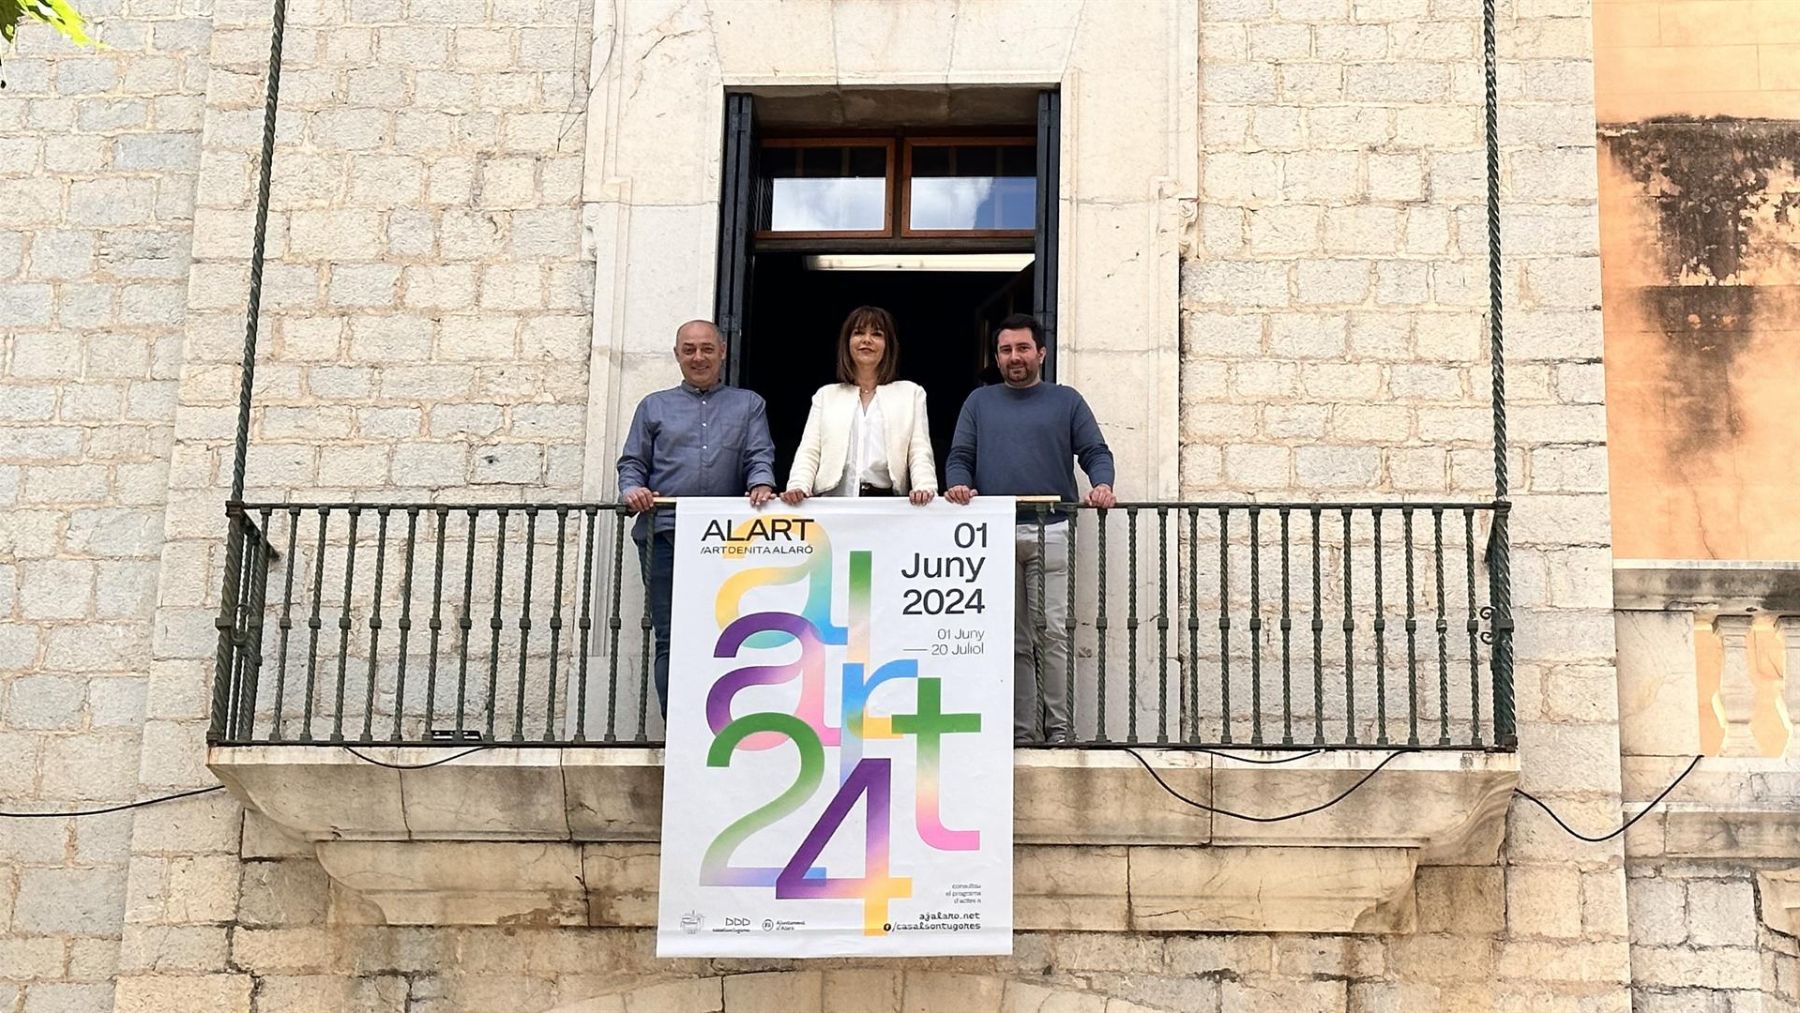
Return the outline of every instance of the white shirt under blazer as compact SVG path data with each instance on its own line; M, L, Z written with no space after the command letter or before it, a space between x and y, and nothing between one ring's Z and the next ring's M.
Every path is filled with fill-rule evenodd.
M831 492L846 480L846 467L858 413L863 411L858 386L840 383L823 386L813 395L811 407L786 488L816 495ZM937 491L935 462L931 446L924 388L910 381L899 380L877 387L874 396L885 432L887 473L893 478L898 495L918 489Z

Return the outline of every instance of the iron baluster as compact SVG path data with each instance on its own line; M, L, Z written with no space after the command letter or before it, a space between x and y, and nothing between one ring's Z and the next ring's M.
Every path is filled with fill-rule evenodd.
M1167 608L1168 586L1167 506L1159 506L1157 510L1158 519L1159 565L1159 593L1156 623L1158 632L1158 673L1159 691L1158 744L1168 743L1168 709L1167 652L1168 612Z
M1047 622L1046 616L1047 608L1046 576L1048 565L1046 550L1046 523L1047 505L1041 502L1035 507L1036 521L1038 571L1034 612L1038 644L1043 644L1046 638ZM1046 675L1043 670L1042 652L1034 646L1032 670L1036 691L1037 722L1048 740L1048 704L1044 690Z
M1189 523L1188 570L1188 654L1184 668L1187 674L1187 742L1197 742L1200 736L1199 729L1200 712L1198 675L1200 656L1198 645L1198 577L1197 553L1200 530L1197 509L1189 507L1187 511Z
M1443 507L1434 507L1432 511L1433 521L1435 577L1437 604L1434 626L1437 638L1438 656L1440 727L1439 745L1448 745L1450 741L1448 701L1447 640L1447 626L1446 597L1444 583L1443 522Z
M1127 624L1128 632L1128 695L1127 742L1137 744L1138 682L1138 630L1139 624L1137 603L1138 571L1137 514L1136 507L1128 507L1128 581L1129 607Z
M1230 685L1230 657L1229 634L1231 624L1229 614L1229 526L1227 509L1221 506L1218 510L1220 555L1219 564L1219 606L1222 742L1228 744L1233 741L1231 727L1232 715Z
M280 630L279 651L280 656L272 718L272 741L283 741L283 712L287 673L289 639L293 624L292 615L294 575L298 561L296 554L297 534L301 513L299 507L291 507L287 510L289 527L287 544L282 611L278 626Z
M346 569L341 611L338 621L340 633L340 645L337 669L332 741L341 741L345 703L347 650L352 627L351 610L358 522L361 508L353 506L349 508L348 538L346 548Z
M1096 528L1097 532L1097 563L1099 592L1096 596L1097 698L1097 711L1096 742L1108 742L1108 732L1106 706L1107 702L1107 646L1108 626L1107 603L1107 509L1101 507L1097 512Z
M567 535L568 508L560 505L557 509L557 545L552 617L550 623L551 633L549 679L546 700L546 714L544 736L544 742L553 742L556 716L556 700L558 684L558 664L560 656L560 636L563 625L562 606Z
M398 622L398 657L395 696L395 708L392 738L398 742L402 737L403 731L402 721L405 710L406 667L409 638L412 626L411 609L415 566L417 523L420 508L416 506L407 507L406 561L403 579L401 616Z
M1345 507L1340 510L1342 522L1344 602L1342 626L1344 634L1345 666L1345 743L1354 745L1357 741L1355 725L1354 666L1354 633L1352 577L1353 561L1351 531L1351 508Z
M267 568L272 554L269 550L271 508L265 506L260 512L256 553L254 557L255 577L251 585L251 596L246 612L246 674L241 699L246 705L236 715L234 740L241 741L253 738L257 702L260 694L260 671L263 661L262 651L267 589Z
M498 686L497 680L501 637L504 624L502 613L505 564L506 530L509 511L505 506L497 510L496 553L493 586L493 608L489 619L490 641L489 675L486 694L485 735L488 740L495 739L496 710Z
M578 623L579 631L578 685L574 742L586 741L586 726L589 655L593 608L593 564L599 511L591 506L584 510L582 601ZM610 742L612 729L611 698L616 692L619 619L619 559L615 552L613 575L611 671L609 677L609 712L607 734Z
M1252 733L1251 742L1257 745L1262 743L1261 630L1262 626L1260 596L1260 509L1254 506L1249 509L1249 554L1251 593L1248 625L1251 647Z
M312 613L308 622L310 634L308 653L303 721L301 741L312 742L312 726L316 685L316 668L318 643L322 624L321 617L322 587L326 538L330 508L322 507L319 511L319 522L315 556L315 569L312 596Z
M1404 541L1406 556L1405 574L1406 580L1406 616L1404 625L1407 641L1408 691L1409 724L1408 745L1418 745L1418 681L1416 635L1417 624L1415 605L1415 549L1412 507L1402 509Z
M1322 517L1320 507L1314 506L1309 509L1311 520L1312 579L1312 611L1311 628L1313 636L1313 655L1315 744L1324 744L1323 719L1323 660L1322 632L1324 625L1322 603L1321 559Z
M537 511L535 507L527 506L526 510L527 528L525 539L525 560L522 589L522 601L519 622L519 659L517 680L513 740L518 741L523 738L525 701L525 687L529 654L529 637L531 625L530 606L534 591L532 582L535 557L535 546Z
M1291 586L1290 581L1290 514L1288 508L1284 507L1279 510L1282 549L1281 576L1282 585L1280 629L1282 641L1283 731L1283 744L1292 744L1293 740L1291 669L1291 637L1292 623L1290 611Z
M435 696L439 656L440 637L443 626L441 614L445 560L448 508L438 507L435 512L437 522L436 526L434 580L431 616L428 625L430 632L427 681L423 734L429 741L434 727Z
M380 632L382 628L381 607L384 586L385 554L389 516L389 507L378 507L377 560L374 579L371 610L369 624L370 642L365 691L365 718L361 738L364 742L372 740L372 732Z
M647 699L650 692L651 634L652 629L649 610L648 586L640 621L643 650L641 654L638 718L636 741L642 742L647 740ZM647 530L650 536L650 545L654 547L658 507L653 504L647 515Z
M619 648L622 625L621 610L622 580L622 558L625 522L623 515L614 514L614 538L612 572L611 603L609 621L610 637L609 664L607 694L607 720L604 739L609 742L616 741L615 728L618 682ZM585 680L583 686L583 695L585 700ZM592 554L590 543L590 562Z
M1382 509L1377 507L1372 510L1374 594L1374 619L1372 624L1374 637L1376 674L1376 744L1388 744L1386 698L1385 614L1382 535Z
M1079 626L1076 613L1076 589L1078 582L1078 555L1077 524L1080 511L1079 504L1071 504L1067 510L1068 540L1066 559L1067 579L1065 583L1067 594L1065 619L1068 641L1066 656L1064 698L1069 709L1069 734L1072 740L1080 741L1078 703L1075 685L1075 666L1077 633Z
M1476 746L1483 743L1482 727L1480 719L1480 675L1478 642L1480 633L1480 625L1475 583L1474 556L1473 510L1465 507L1463 511L1465 541L1464 546L1468 616L1465 626L1468 640L1470 676L1470 690L1472 725L1472 741Z
M475 554L478 524L478 510L472 507L467 510L468 520L467 541L465 559L463 596L458 621L461 632L456 715L455 740L463 741L466 721L467 681L469 654L469 643L472 636L473 580L475 565Z

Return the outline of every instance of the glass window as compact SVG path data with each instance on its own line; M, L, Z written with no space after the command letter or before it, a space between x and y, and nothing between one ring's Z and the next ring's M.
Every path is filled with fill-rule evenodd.
M764 229L773 233L887 232L888 227L890 143L881 142L856 144L826 142L782 145L771 143L762 148L760 168L764 198Z
M997 142L990 140L961 142L920 142L909 145L909 161L907 231L1032 231L1036 221L1036 161L1034 144L1027 142Z

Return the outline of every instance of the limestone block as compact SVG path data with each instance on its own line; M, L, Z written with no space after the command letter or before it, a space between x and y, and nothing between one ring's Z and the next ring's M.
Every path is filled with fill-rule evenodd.
M1107 997L1101 994L1079 992L1014 980L1005 982L1001 1003L997 1008L1005 1013L1104 1013L1109 1009Z
M1519 773L1516 754L1459 752L1413 753L1391 758L1386 751L1345 750L1326 753L1276 765L1252 765L1221 758L1213 766L1213 805L1242 813L1263 816L1296 811L1336 798L1385 760L1387 765L1361 788L1327 810L1279 823L1256 823L1214 816L1213 843L1341 846L1348 840L1363 846L1421 848L1420 862L1431 864L1483 864L1493 860L1505 827L1505 814Z
M1415 852L1398 848L1144 848L1133 849L1130 856L1131 926L1138 931L1224 931L1372 933L1411 932L1416 920L1412 888Z
M1197 107L1197 25L1182 25L1181 4L1136 8L1123 17L1093 18L1094 8L1075 36L1063 82L1063 182L1067 192L1091 200L1141 200L1155 192L1154 179L1187 173L1187 190L1192 191L1198 160L1182 165L1174 149L1185 141L1179 130L1171 129L1171 110L1183 97L1175 92L1186 90L1196 98L1186 109ZM1110 69L1129 64L1137 71L1123 74ZM1064 250L1080 250L1064 239ZM1133 313L1141 317L1148 307Z
M1077 203L1064 214L1065 242L1080 252L1064 261L1063 271L1075 270L1061 327L1068 329L1068 340L1085 355L1097 352L1152 349L1160 345L1163 336L1151 329L1141 307L1161 297L1164 279L1179 270L1175 236L1158 234L1162 209L1155 201L1141 200L1131 203Z
M588 841L654 841L660 836L662 810L663 758L662 749L592 748L563 749L563 773L569 830L573 839Z
M114 997L115 1009L120 1013L163 1013L170 1010L182 1010L191 1013L250 1013L252 981L250 975L171 975L123 977L119 980Z
M1211 839L1211 817L1171 797L1126 753L1101 750L1028 750L1015 753L1014 840L1023 844L1204 844ZM1212 759L1208 754L1142 749L1143 753L1173 789L1201 803L1209 802Z
M901 1001L902 975L898 970L869 969L826 970L823 975L824 1007L834 1013L895 1013Z
M587 898L582 886L582 858L579 846L567 843L457 842L381 842L329 841L318 844L319 861L334 880L376 906L387 924L448 925L582 926L587 924Z
M336 747L283 746L277 747L214 747L208 751L208 768L246 805L293 833L317 837L404 836L407 826L402 810L400 772L359 762ZM368 750L368 754L391 763L393 750Z
M1654 755L1692 755L1700 749L1699 704L1696 681L1693 613L1684 611L1619 611L1615 615L1621 748L1627 754Z
M582 845L582 878L587 892L588 924L595 926L654 927L657 922L657 893L659 885L659 849L657 845L608 843Z
M1782 870L1759 872L1757 878L1758 890L1761 900L1761 917L1764 924L1772 930L1791 936L1800 936L1800 867Z
M723 979L723 1005L725 1010L777 1010L795 1013L823 1013L823 975L819 972L790 971L730 975Z
M651 354L661 360L657 387L673 385L680 378L671 354L676 328L686 320L713 315L713 259L709 253L716 246L717 218L716 205L704 202L679 206L656 206L646 203L636 182L631 193L637 204L631 208L621 253L623 262L613 279L601 276L598 288L607 289L610 281L620 288L612 297L625 299L618 332L610 334L609 322L595 317L596 345ZM611 249L617 238L596 233L595 242L599 249ZM619 393L633 403L649 386L632 394L628 389ZM705 144L716 147L718 129L714 129ZM716 191L704 200L716 200Z
M566 839L569 835L559 750L502 748L482 751L445 765L401 771L406 807L406 827L413 839ZM399 749L400 763L425 763L444 756L441 749Z
M1034 82L1061 80L1083 7L1079 0L1060 0L1050 3L960 5L956 15L949 64L949 79L959 82L987 82L1007 80Z
M943 83L947 81L956 23L961 9L942 4L837 3L832 10L832 27L839 80L846 82L897 84Z
M998 1009L1004 994L1004 981L994 976L920 971L908 971L904 977L904 989L900 1009L908 1013L934 1013L941 1010L962 1009Z
M720 156L671 158L670 152L718 152L722 131L723 99L713 34L705 25L701 4L684 4L678 11L656 11L667 4L635 4L623 9L623 23L614 50L615 69L624 86L616 106L608 108L608 88L596 89L590 122L587 191L594 194L608 177L630 179L635 201L648 205L692 205L718 200ZM687 261L665 261L664 270L682 270ZM711 241L695 250L711 250ZM712 257L699 258L710 265Z
M720 3L713 0L710 20L721 80L727 85L835 83L837 74L836 42L832 30L833 13L831 0L797 0ZM780 38L781 45L769 45L772 38Z
M1122 931L1128 928L1127 848L1021 846L1014 848L1014 928L1020 930Z
M657 1013L668 1010L681 1010L696 1013L714 1013L724 1009L722 979L714 977L680 981L672 981L639 987L623 994L625 1013Z

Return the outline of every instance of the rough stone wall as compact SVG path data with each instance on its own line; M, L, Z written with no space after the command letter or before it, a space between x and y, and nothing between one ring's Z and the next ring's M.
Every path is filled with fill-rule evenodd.
M1794 939L1767 929L1760 919L1754 863L1670 859L1654 854L1634 855L1628 870L1634 1006L1643 1012L1756 1010L1760 1013L1789 1013L1800 1008L1800 978L1796 978Z
M1082 1010L1626 1009L1626 893L1617 849L1576 845L1534 811L1514 811L1505 865L1421 871L1419 933L1397 938L1025 934L1013 959L873 967L654 961L644 932L347 928L328 925L329 890L315 861L244 822L237 805L217 795L36 836L11 833L0 846L0 1010L103 1009L116 949L119 1010L536 1010L618 994L624 1008L806 1008L854 988L913 1009L1055 1001ZM519 499L578 486L591 268L581 258L577 185L586 13L569 4L316 2L292 6L251 481L253 495ZM1183 492L1485 494L1489 481L1476 0L1207 0L1202 245L1183 272ZM190 138L205 120L200 208L192 225L194 271L140 280L92 257L109 316L86 325L82 363L136 361L105 341L142 333L143 374L117 379L119 409L72 438L68 476L138 428L161 446L110 464L105 492L0 516L0 600L38 650L93 651L104 616L28 617L23 525L41 514L61 553L87 506L136 507L162 537L89 566L149 565L131 636L155 638L95 668L149 670L141 765L136 724L83 698L80 722L111 713L119 733L27 728L16 715L20 673L57 675L46 654L11 668L0 738L34 760L32 783L0 801L63 802L70 795L44 779L113 770L82 751L117 740L127 772L100 800L209 784L200 765L235 397L268 5L220 0L211 15L166 22L191 39ZM1529 786L1587 828L1618 818L1593 225L1593 136L1586 0L1516 0L1502 24L1509 317L1521 737ZM20 221L19 256L0 313L83 312L76 283L34 277L43 225ZM0 106L0 125L43 167L65 137L30 118L38 101L81 124L82 102L49 96ZM59 318L6 322L7 406L41 402L29 335L72 326ZM153 214L178 173L130 169L123 137L104 139L110 185L148 190ZM55 62L114 61L121 87L164 57L125 46L125 18L111 50ZM168 496L133 505L116 478L128 465L168 470ZM169 384L181 372L158 424L130 415L132 382ZM1763 938L1756 973L1792 985L1792 940ZM1738 912L1742 891L1693 880L1679 902ZM0 491L26 502L39 462L3 460ZM86 180L72 170L13 185L70 199ZM93 373L52 395L52 412L84 411ZM176 93L143 101L151 133L182 109ZM154 321L135 318L156 287L179 293ZM143 214L144 201L105 199L106 214ZM28 51L7 67L15 89L36 58ZM1740 929L1713 955L1743 962ZM1694 929L1668 952L1716 943ZM2 424L64 429L54 415ZM95 920L41 930L30 918Z
M480 2L353 3L319 0L289 6L247 494L253 497L512 500L570 493L580 482L591 265L581 254L581 131L591 7L574 1L497 5ZM207 784L203 744L228 491L270 23L266 2L214 3L199 168L203 180L192 230L194 261L186 296L185 350L167 484L169 503L153 644L141 651L152 667L142 767L130 788L144 794ZM237 805L215 796L141 812L133 829L117 1005L124 1010L247 1009L254 983L231 962L240 883Z
M1611 502L1619 557L1790 561L1800 554L1800 527L1793 521L1792 395L1800 376L1797 235L1791 213L1797 202L1794 48L1800 41L1800 12L1786 4L1620 0L1596 7L1596 78ZM1634 1003L1642 1010L1793 1010L1800 1001L1794 940L1764 927L1759 869L1791 868L1797 852L1784 838L1763 846L1725 831L1726 846L1684 855L1674 836L1633 831L1627 846ZM1739 681L1747 652L1735 629L1722 641L1724 623L1696 622L1683 604L1637 617L1693 637L1694 665L1667 639L1655 643L1674 654L1675 691L1685 690L1693 670L1702 692L1676 696L1676 709L1639 708L1626 716L1627 764L1651 772L1628 796L1645 799L1700 749L1709 756L1675 796L1688 820L1727 825L1755 818L1735 810L1790 810L1796 793L1779 757L1785 734L1785 715L1727 680L1717 692L1742 696L1730 705L1703 706L1719 674L1706 671L1707 644L1735 660L1724 678ZM1746 586L1780 587L1767 571L1739 570ZM1752 669L1779 697L1782 667ZM1771 717L1784 728L1766 741L1753 726Z
M1597 112L1600 124L1607 375L1614 517L1620 555L1634 558L1800 559L1800 529L1789 508L1799 489L1787 463L1791 448L1790 393L1800 376L1800 358L1793 351L1800 326L1800 242L1791 213L1799 200L1794 54L1800 41L1800 14L1788 5L1731 0L1701 6L1660 0L1619 0L1597 11Z
M1219 0L1203 5L1202 162L1198 252L1183 269L1182 492L1284 498L1387 496L1485 498L1493 488L1479 3L1468 0ZM1502 6L1498 28L1507 397L1518 721L1524 785L1586 828L1617 823L1619 779L1601 358L1590 7L1579 0L1524 0ZM1630 973L1620 846L1574 843L1534 809L1513 809L1501 866L1455 873L1478 878L1491 898L1471 893L1465 917L1499 919L1477 940L1437 927L1387 944L1393 953L1432 953L1492 989L1479 1003L1533 1002L1587 1009L1624 1009ZM1431 981L1427 959L1403 980Z
M0 809L62 809L130 800L135 794L179 371L210 22L186 4L119 0L84 5L106 50L78 50L46 27L28 22L0 69L0 320ZM7 820L0 828L0 1011L109 1009L123 912L131 816L124 814L86 819Z
M1422 869L1419 884L1419 934L1393 937L1214 934L1020 933L1008 958L940 958L905 961L657 960L650 931L610 929L368 927L326 924L333 899L323 873L303 846L279 837L254 815L246 824L241 884L227 940L232 976L164 975L121 984L121 1009L197 1008L275 1013L320 1013L352 1009L374 1013L457 1013L498 1010L598 1013L602 1011L839 1011L1068 1010L1078 1013L1396 1013L1420 1010L1625 1010L1622 989L1587 997L1590 956L1579 948L1509 948L1504 944L1506 896L1499 868Z

